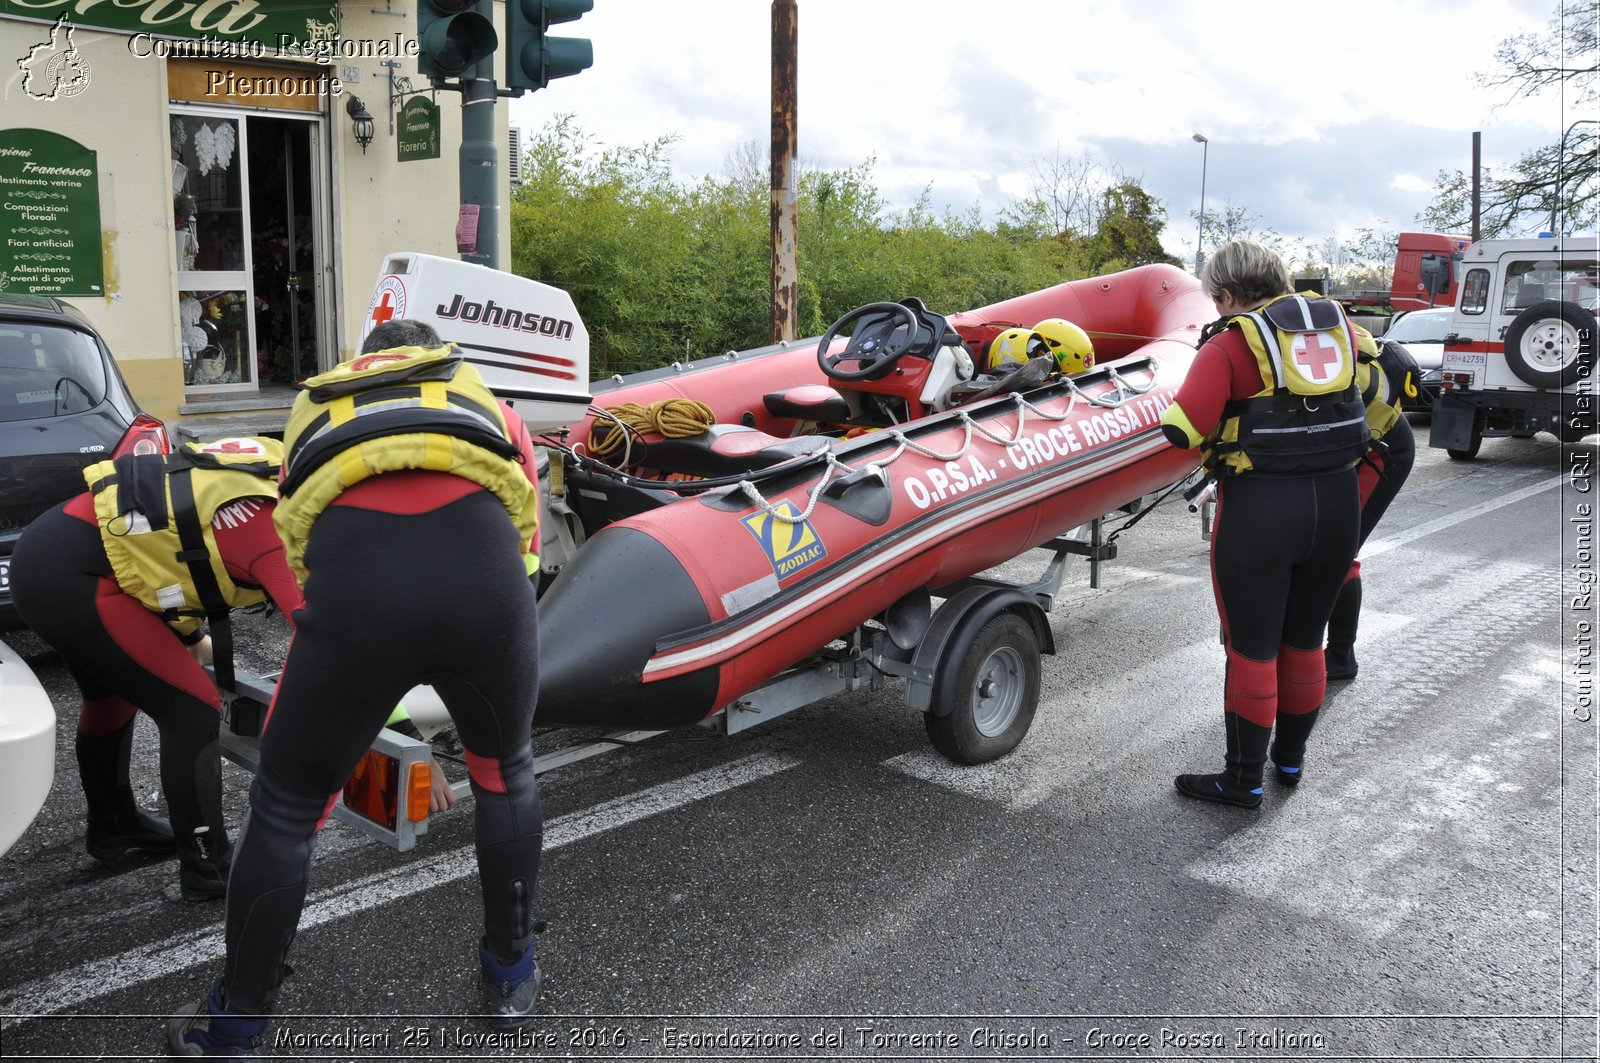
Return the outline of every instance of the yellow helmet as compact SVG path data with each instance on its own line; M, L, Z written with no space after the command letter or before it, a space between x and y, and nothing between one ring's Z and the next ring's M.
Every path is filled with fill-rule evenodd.
M1032 330L1015 326L1002 332L991 342L987 357L987 369L991 371L1026 364L1035 354L1042 353L1042 338Z
M1085 331L1075 324L1060 318L1050 318L1038 323L1034 330L1056 360L1062 372L1070 376L1093 368L1095 364L1093 344Z

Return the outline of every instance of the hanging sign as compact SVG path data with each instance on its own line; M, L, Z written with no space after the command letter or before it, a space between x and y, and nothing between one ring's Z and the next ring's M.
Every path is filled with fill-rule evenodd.
M440 108L426 97L418 95L409 97L402 108L398 119L397 138L398 161L403 162L440 158Z
M66 296L104 295L97 153L67 137L40 129L0 129L0 234L0 292Z

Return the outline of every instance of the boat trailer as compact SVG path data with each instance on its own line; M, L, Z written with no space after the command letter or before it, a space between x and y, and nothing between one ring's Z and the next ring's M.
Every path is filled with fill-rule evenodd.
M1050 557L1038 579L1018 584L978 575L935 590L920 588L877 617L735 700L699 724L725 735L738 733L842 692L884 689L892 678L906 681L906 704L921 711L935 747L955 761L972 764L994 759L1019 743L1036 711L1040 685L1040 654L1055 652L1053 633L1045 617L1059 594L1071 557L1088 560L1090 587L1099 588L1101 565L1117 556L1116 534L1105 535L1105 520L1140 510L1144 498L1032 549L1046 551ZM333 818L401 853L412 850L428 829L434 752L431 742L385 727L360 762L331 811ZM259 768L261 727L276 688L277 673L260 675L236 668L233 691L222 690L221 750L229 760L254 774ZM665 731L629 729L535 756L534 771L540 774L648 740ZM426 727L447 727L449 717L435 718L425 710L412 715ZM458 799L470 795L468 778L449 784Z

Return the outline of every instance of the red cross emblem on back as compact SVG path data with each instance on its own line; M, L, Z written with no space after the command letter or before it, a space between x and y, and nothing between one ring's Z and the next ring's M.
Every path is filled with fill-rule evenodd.
M1309 379L1317 383L1326 383L1334 377L1333 369L1342 362L1342 354L1337 344L1320 332L1298 334L1294 344L1293 359L1302 368Z
M253 454L260 453L261 449L258 444L238 439L230 439L204 447L204 453L217 453L240 454L244 453Z

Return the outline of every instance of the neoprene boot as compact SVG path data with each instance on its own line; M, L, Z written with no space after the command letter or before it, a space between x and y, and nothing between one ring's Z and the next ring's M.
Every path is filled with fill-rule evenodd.
M1358 670L1354 649L1362 600L1362 588L1360 576L1344 582L1328 624L1328 642L1324 654L1328 681L1354 680Z
M1275 778L1282 785L1297 786L1302 777L1302 765L1308 738L1314 728L1320 709L1315 709L1307 713L1289 714L1280 712L1277 718L1274 738L1271 745L1270 756L1275 766Z
M178 841L180 893L185 901L198 903L225 898L231 867L232 847L225 834L202 829Z
M94 859L110 861L119 859L132 852L171 853L176 849L173 831L168 823L146 813L135 802L129 780L129 769L135 721L130 718L120 729L101 735L76 735L75 751L87 807L86 849Z
M1259 807L1262 800L1262 778L1272 729L1251 722L1235 713L1225 712L1226 751L1224 769L1221 773L1178 775L1174 781L1180 793L1193 798L1251 808Z

